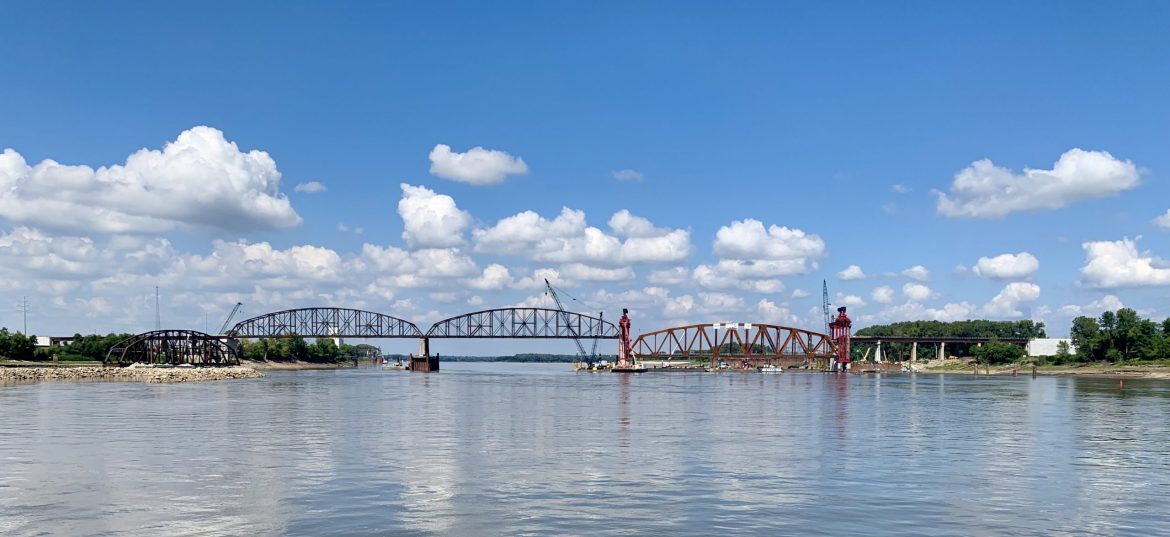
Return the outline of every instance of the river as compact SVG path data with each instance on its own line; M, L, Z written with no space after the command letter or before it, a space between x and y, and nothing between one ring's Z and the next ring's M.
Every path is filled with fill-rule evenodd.
M438 374L383 371L375 368L269 373L261 379L163 385L120 382L58 383L0 386L0 535L845 535L1170 535L1170 382L1086 378L941 375L838 376L824 374L650 373L639 375L572 373L568 365L444 363Z

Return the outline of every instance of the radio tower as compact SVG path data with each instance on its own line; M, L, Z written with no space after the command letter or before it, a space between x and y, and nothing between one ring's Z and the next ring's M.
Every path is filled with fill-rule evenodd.
M29 308L27 297L28 296L24 296L21 303L17 307L22 311L23 317L23 330L22 334L26 336L28 335L27 324L27 315Z

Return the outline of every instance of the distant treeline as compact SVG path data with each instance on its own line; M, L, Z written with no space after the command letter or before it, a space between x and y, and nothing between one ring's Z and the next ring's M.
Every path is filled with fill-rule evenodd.
M441 361L458 362L502 362L525 363L570 363L582 360L577 355L555 354L523 353L525 354L481 356L447 355L440 354ZM406 361L409 357L405 355L396 354L386 356L389 361L401 360ZM614 356L599 356L598 359L613 360Z
M1116 311L1106 311L1097 319L1085 316L1078 317L1073 320L1070 336L1075 351L1073 355L1065 355L1065 359L1074 359L1079 362L1090 362L1094 361L1119 362L1152 361L1170 360L1170 317L1160 323L1140 317L1134 309L1124 308Z
M910 321L866 327L855 332L854 336L931 337L943 337L1018 338L1034 339L1047 337L1044 323L1030 320L1012 321L967 320L951 322L931 321ZM909 359L911 345L885 342L881 345L885 359L904 360ZM985 354L989 349L979 349L974 345L948 343L945 350L948 356L972 356ZM996 345L997 357L987 357L993 362L1005 361L1007 355L1023 355L1022 347L1014 346L1019 352ZM871 345L855 345L853 349L854 359L861 359L868 348L873 353ZM919 344L919 359L932 359L932 347Z
M301 337L249 340L241 340L238 351L242 359L257 361L299 361L317 363L333 363L350 361L354 359L367 359L381 354L378 348L367 344L356 345L342 344L339 348L332 339L323 338L317 339L311 344Z
M33 359L35 347L35 336L26 336L20 332L11 333L7 328L0 328L0 358L18 360L29 360Z

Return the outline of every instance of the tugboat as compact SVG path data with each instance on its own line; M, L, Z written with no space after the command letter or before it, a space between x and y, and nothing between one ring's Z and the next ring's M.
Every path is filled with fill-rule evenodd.
M630 336L630 321L628 315L628 309L623 308L623 313L619 323L619 345L617 361L611 369L612 372L619 373L641 373L647 371L646 367L641 365L636 362L632 352L632 346Z

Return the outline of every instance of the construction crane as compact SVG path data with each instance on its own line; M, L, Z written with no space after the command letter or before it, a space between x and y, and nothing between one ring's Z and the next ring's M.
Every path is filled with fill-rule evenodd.
M573 340L578 348L580 356L587 357L585 349L576 330L572 327L568 313L564 308L555 290L545 277L546 289L546 293L550 295L556 304L558 310L561 314L562 320L565 326L573 336Z
M225 335L229 327L231 322L235 317L239 311L242 306L242 302L237 302L232 310L217 333L221 335Z
M827 287L827 280L823 280L823 311L825 328L824 333L829 335L829 329L832 318L830 310L829 294Z
M591 360L595 360L597 356L597 346L600 338L594 337L593 343L591 352L590 357ZM603 312L599 312L598 319L603 321ZM602 323L598 323L602 326L605 325Z

